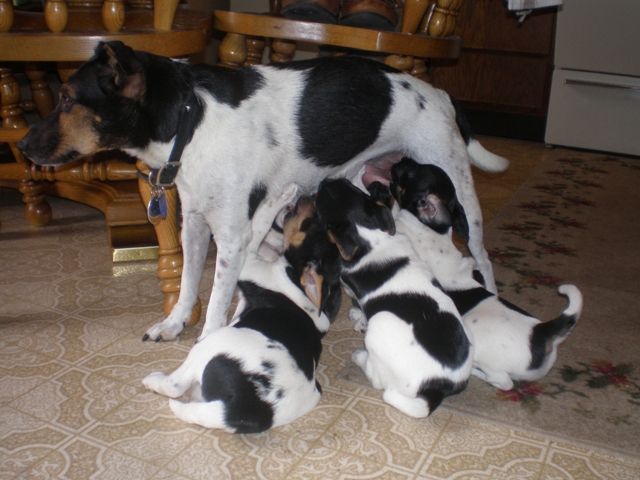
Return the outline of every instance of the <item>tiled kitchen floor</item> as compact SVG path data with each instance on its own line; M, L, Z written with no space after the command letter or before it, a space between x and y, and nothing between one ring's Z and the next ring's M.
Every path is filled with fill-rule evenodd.
M0 198L0 463L0 478L142 479L359 478L589 479L640 478L639 463L448 412L445 404L426 420L410 419L382 402L380 393L335 378L349 362L350 353L362 344L362 336L352 330L345 313L350 302L344 302L342 313L326 337L318 375L325 394L316 409L295 423L257 435L231 435L183 423L172 416L167 399L144 390L140 380L152 371L172 371L183 361L203 324L187 329L177 341L164 343L140 342L145 329L162 318L162 299L154 263L112 264L102 215L94 209L68 201L51 199L55 219L47 227L33 228L26 223L19 193L3 188ZM508 173L493 175L476 172L476 187L487 221L497 213L548 150L542 144L483 137L483 145L513 161ZM206 300L211 287L215 251L211 250L200 297Z

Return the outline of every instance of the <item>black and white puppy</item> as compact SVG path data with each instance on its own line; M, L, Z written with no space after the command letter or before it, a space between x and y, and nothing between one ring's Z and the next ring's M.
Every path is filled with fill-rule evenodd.
M447 175L435 165L420 165L409 159L404 159L392 168L391 190L401 209L396 206L392 208L397 230L409 238L414 249L429 268L444 290L453 300L474 343L473 374L500 389L507 390L513 388L513 380L531 381L543 377L555 363L558 345L567 337L578 321L583 303L581 292L574 285L561 285L557 291L568 297L569 305L559 317L544 323L512 304L485 289L474 275L475 263L471 257L464 257L452 241L451 230L457 233L465 228L467 220L456 196L454 187ZM384 191L384 187L379 184L373 188L377 192Z
M337 314L341 300L339 254L308 208L312 201L304 198L297 204L303 206L288 214L285 222L286 254L272 262L261 259L256 253L277 212L294 198L295 189L288 188L281 198L264 202L254 216L252 239L239 281L239 304L231 323L205 337L193 347L184 363L169 376L159 372L150 374L142 382L149 390L171 397L170 406L177 417L186 422L237 433L254 433L291 422L310 411L320 399L321 389L315 378L315 372L321 353L321 339ZM196 393L188 404L175 400L193 387Z
M351 360L362 369L375 388L384 390L383 400L411 417L425 417L434 411L445 397L460 392L466 387L472 366L472 346L452 300L434 285L435 279L430 273L427 265L418 258L407 238L402 235L395 235L394 221L388 208L378 203L345 179L321 182L316 198L318 217L339 249L343 262L341 278L348 294L355 299L369 322L364 341L366 350L355 351Z
M80 67L62 87L57 110L33 127L17 147L38 165L57 165L106 149L123 149L156 170L165 167L175 144L185 143L175 183L181 198L183 219L182 242L184 261L179 299L168 318L149 329L143 339L172 340L181 332L196 302L211 234L217 245L216 274L201 338L226 324L226 319L251 234L251 220L259 203L278 197L285 186L296 182L306 194L314 193L321 180L330 177L356 178L364 164L385 167L406 153L423 162L438 162L452 178L471 223L469 246L490 287L494 288L490 262L483 246L481 213L470 173L471 164L488 171L503 171L509 162L490 153L474 139L448 94L414 77L377 62L355 57L334 57L282 64L253 66L237 70L174 61L132 49L117 41L97 45L94 57Z

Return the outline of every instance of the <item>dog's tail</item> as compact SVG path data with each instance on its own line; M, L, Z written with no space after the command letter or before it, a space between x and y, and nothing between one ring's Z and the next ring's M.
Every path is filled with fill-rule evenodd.
M473 135L470 125L460 105L456 99L450 96L451 102L454 107L456 116L456 122L465 142L467 146L467 150L473 165L485 171L496 173L504 171L508 168L509 162L506 158L493 154L484 148Z
M559 317L547 322L537 324L533 329L531 337L531 342L532 360L530 369L540 368L545 358L550 345L556 345L562 342L570 333L577 323L582 311L583 305L583 297L579 289L573 285L561 285L558 289L559 293L568 297L569 303L567 307Z

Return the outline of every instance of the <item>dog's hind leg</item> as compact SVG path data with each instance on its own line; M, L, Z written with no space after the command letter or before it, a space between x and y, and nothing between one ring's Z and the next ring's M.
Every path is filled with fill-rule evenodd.
M212 428L223 429L230 433L235 432L227 426L225 422L225 408L224 403L220 401L216 401L200 403L184 403L177 400L171 399L168 404L176 417L187 423L197 424L207 428Z
M423 418L429 416L429 407L427 402L423 399L418 397L414 398L410 398L392 390L385 390L383 397L384 401L407 415L416 418Z
M180 292L178 301L173 308L171 313L164 321L157 324L147 331L143 338L143 342L150 339L155 341L166 340L173 340L181 333L190 317L198 299L198 292L205 263L210 240L211 232L203 216L197 213L190 212L183 199L183 226L182 230L183 268L181 279Z
M191 378L187 378L176 375L180 369L179 369L171 375L167 375L161 372L155 372L150 374L142 380L143 385L148 389L162 395L172 398L177 398L184 394L192 384Z

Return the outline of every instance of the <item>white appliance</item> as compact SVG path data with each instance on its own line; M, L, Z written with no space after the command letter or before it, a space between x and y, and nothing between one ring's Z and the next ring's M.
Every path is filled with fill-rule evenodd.
M565 0L558 11L556 28L555 65L552 82L545 140L547 144L582 148L640 156L640 0Z

